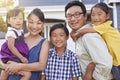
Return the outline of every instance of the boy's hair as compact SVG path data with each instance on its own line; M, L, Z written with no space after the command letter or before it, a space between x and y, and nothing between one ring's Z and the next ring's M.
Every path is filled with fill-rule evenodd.
M11 27L11 26L8 22L8 21L11 17L15 17L16 16L20 13L22 13L23 14L23 18L24 20L24 13L21 9L15 8L13 9L12 9L7 12L6 19L7 27Z
M110 8L107 6L108 5L102 2L101 2L99 3L98 3L91 8L91 14L94 7L95 8L99 8L105 12L107 14L111 13L110 12Z
M75 6L80 6L83 12L83 13L85 17L86 12L86 8L84 4L82 2L76 0L69 2L65 7L65 16L67 11L70 7Z
M52 33L52 32L57 29L63 29L66 34L67 38L69 36L69 32L66 26L61 23L56 23L58 24L55 24L51 27L50 32L50 37Z
M44 13L38 8L36 8L28 15L27 19L28 18L33 14L36 15L43 23L45 20Z

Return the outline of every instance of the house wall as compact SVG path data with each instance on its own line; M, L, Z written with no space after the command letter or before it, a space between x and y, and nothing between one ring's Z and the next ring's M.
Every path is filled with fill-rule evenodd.
M64 5L68 3L69 1L73 1L71 0L19 0L19 5L26 7L29 6L49 6L60 5Z
M119 3L115 6L117 6L117 23L118 29L120 32L120 3Z

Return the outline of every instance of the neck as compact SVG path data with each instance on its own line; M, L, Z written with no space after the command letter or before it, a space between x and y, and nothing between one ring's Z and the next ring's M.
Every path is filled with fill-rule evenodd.
M64 53L66 49L66 47L61 47L63 48L56 48L56 51L59 56L62 56Z
M35 38L42 37L38 34L39 35L32 35L29 33L26 34L28 38L29 37L31 39L37 39Z

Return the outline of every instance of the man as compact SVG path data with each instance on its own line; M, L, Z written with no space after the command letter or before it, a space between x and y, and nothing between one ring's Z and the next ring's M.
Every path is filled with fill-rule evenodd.
M82 36L83 37L77 38L79 39L75 41L76 45L76 52L79 56L79 60L81 65L83 76L83 80L94 80L92 79L99 80L111 80L112 78L111 72L112 64L112 58L108 51L108 50L105 43L99 34L95 33L88 33ZM77 32L77 30L88 27L92 27L91 26L90 24L86 24L87 15L85 6L84 5L84 4L78 1L72 1L68 3L65 7L65 14L67 21L68 24L72 30L72 32Z

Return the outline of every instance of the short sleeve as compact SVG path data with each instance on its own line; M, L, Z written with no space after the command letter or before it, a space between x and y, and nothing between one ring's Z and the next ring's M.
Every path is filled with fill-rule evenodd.
M8 32L6 34L6 39L9 37L17 38L17 37L14 31L10 30L8 30Z
M78 61L78 56L76 54L72 62L72 76L75 77L80 77L81 75L81 70L79 60Z

